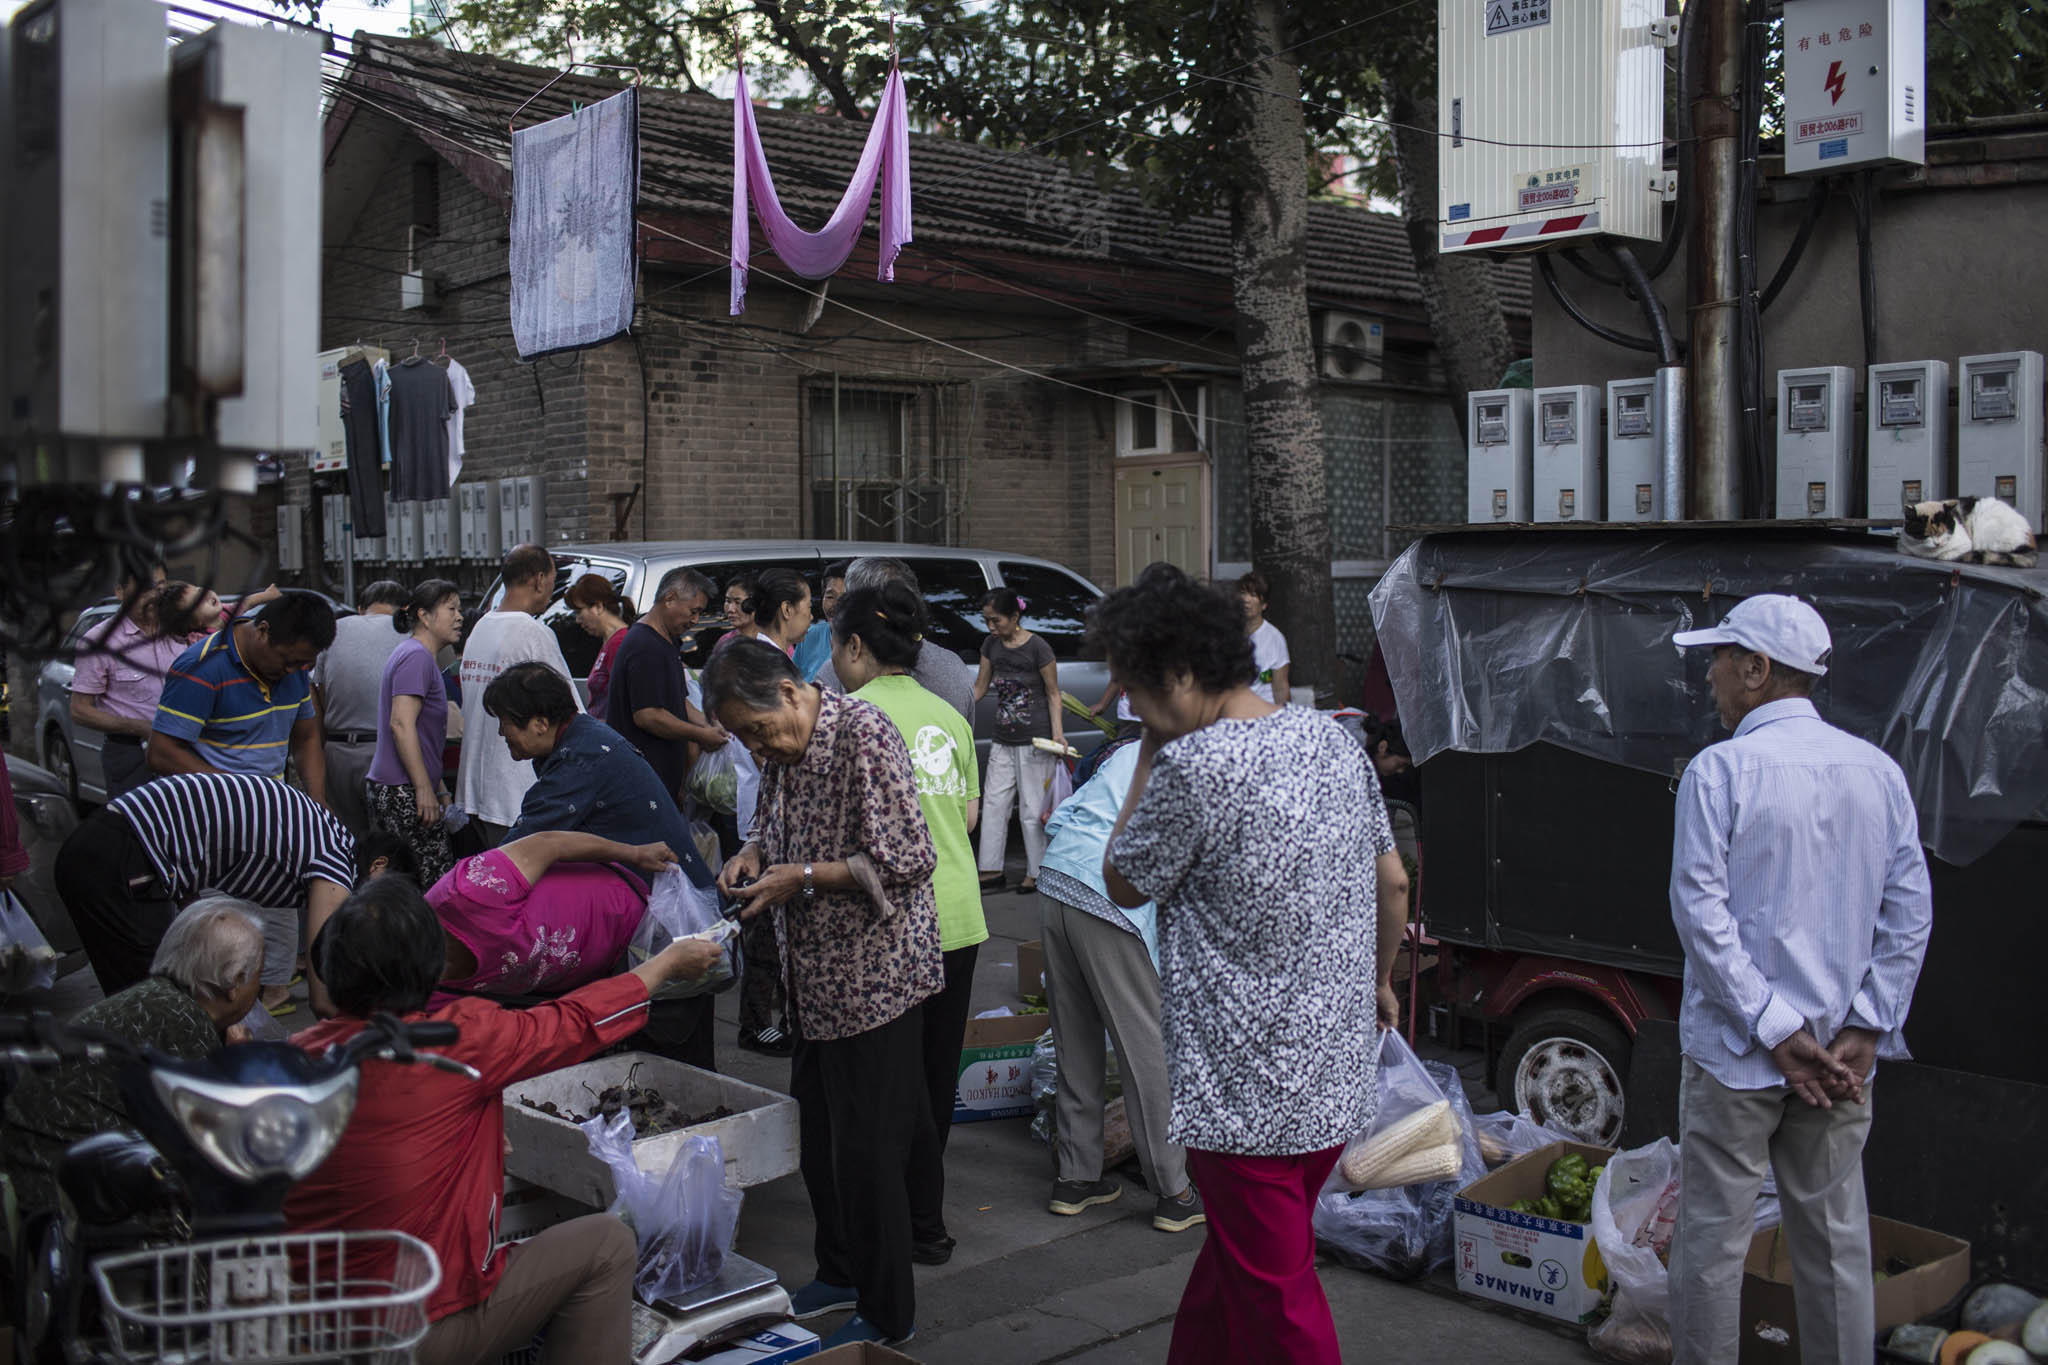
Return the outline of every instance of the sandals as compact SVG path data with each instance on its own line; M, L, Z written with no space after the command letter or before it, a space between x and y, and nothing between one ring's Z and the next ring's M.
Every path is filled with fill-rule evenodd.
M1027 877L1018 883L1016 890L1021 894L1028 894L1037 891L1037 882L1035 878Z

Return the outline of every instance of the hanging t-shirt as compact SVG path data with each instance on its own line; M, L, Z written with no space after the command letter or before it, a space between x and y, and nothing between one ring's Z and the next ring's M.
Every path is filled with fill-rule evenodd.
M462 365L451 358L445 369L456 405L447 419L448 457L448 480L451 485L458 481L465 453L464 434L464 410L476 402L476 393L469 375Z
M853 695L882 709L901 734L908 748L919 804L933 842L937 860L932 878L943 951L947 952L985 942L989 936L982 904L975 857L966 824L967 804L980 796L973 732L959 712L906 675L879 675Z
M1007 646L992 634L984 639L980 654L992 664L991 689L997 700L997 713L993 738L1001 744L1028 745L1035 738L1052 738L1046 686L1040 670L1056 661L1053 651L1042 638L1032 633L1019 647Z
M460 410L448 374L423 358L409 357L389 370L392 473L392 497L402 501L424 501L448 497L449 418Z
M1268 620L1250 635L1255 661L1255 680L1251 689L1266 701L1285 703L1285 699L1276 699L1273 686L1277 670L1289 666L1291 662L1285 637L1281 631Z

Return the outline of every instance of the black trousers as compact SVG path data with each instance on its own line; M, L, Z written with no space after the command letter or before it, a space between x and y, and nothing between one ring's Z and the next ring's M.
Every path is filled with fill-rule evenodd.
M348 462L346 474L350 494L352 531L357 538L383 537L386 533L383 498L382 458L375 382L371 364L359 358L342 365L338 374L348 399L348 408L343 417Z
M979 944L944 953L945 986L942 991L926 999L918 1008L923 1017L923 1079L928 1095L930 1123L919 1125L912 1144L909 1184L914 1242L920 1244L941 1243L947 1236L944 1212L945 1176L944 1157L952 1124L962 1042L969 1013Z
M800 1105L800 1166L813 1208L819 1281L857 1290L859 1313L891 1340L908 1335L916 1324L907 1179L912 1141L927 1107L922 1076L922 1014L914 1007L887 1024L849 1038L799 1042L792 1063L792 1093Z
M110 996L147 978L159 941L181 907L169 897L137 834L124 817L104 807L82 822L60 849L54 870L56 886L104 993Z
M709 995L679 1000L656 1000L650 1005L648 1022L641 1032L627 1039L624 1048L645 1051L709 1071L716 1071L714 997Z

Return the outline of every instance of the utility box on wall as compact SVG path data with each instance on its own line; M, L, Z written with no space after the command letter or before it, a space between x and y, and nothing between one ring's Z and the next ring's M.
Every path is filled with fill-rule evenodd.
M1532 519L1531 390L1518 388L1469 393L1468 494L1468 521L1472 523L1528 522Z
M1917 502L1947 498L1947 412L1949 368L1946 362L1933 360L1871 366L1867 374L1866 403L1868 464L1867 505L1870 515L1888 517Z
M1785 166L1788 173L1832 173L1850 167L1890 162L1925 164L1925 62L1926 5L1923 0L1786 0L1783 9Z
M1439 7L1439 242L1444 252L1567 241L1599 235L1661 240L1666 183L1663 161L1666 50L1675 37L1676 20L1665 18L1664 0L1443 0Z
M1778 372L1776 518L1783 520L1854 517L1862 514L1854 477L1854 371L1844 366Z
M1996 498L2023 514L2038 536L2048 524L2048 470L2044 470L2044 356L2038 351L2020 351L1991 355L1965 356L1959 362L1958 495Z
M1593 385L1540 388L1533 391L1533 510L1535 522L1598 521L1604 518L1604 487L1600 424L1602 407L1601 391Z
M1657 376L1610 382L1607 387L1607 518L1611 521L1655 522L1673 516L1664 506L1658 426L1662 405L1659 401Z

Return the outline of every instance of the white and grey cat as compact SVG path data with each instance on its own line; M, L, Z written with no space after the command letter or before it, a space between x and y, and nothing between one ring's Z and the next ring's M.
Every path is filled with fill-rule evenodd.
M1965 497L1943 501L1929 501L1906 505L1898 546L1904 553L1931 559L2033 568L2037 562L2036 540L2024 516L1999 499Z

